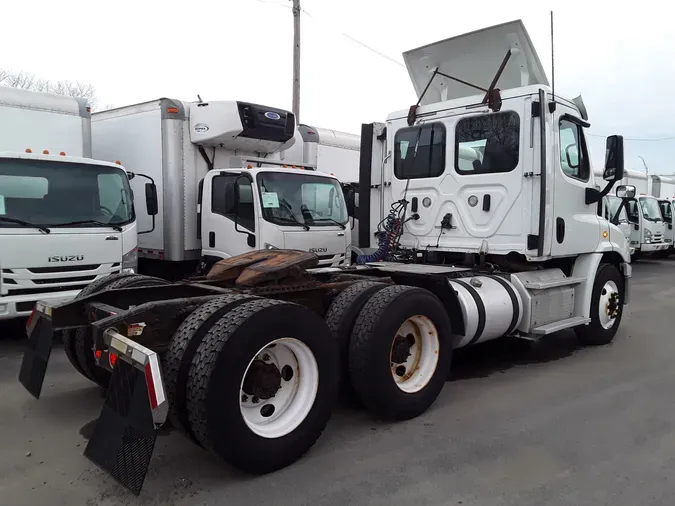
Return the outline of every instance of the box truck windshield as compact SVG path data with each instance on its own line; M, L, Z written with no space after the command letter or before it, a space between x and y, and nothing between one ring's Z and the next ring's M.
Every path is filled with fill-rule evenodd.
M0 227L23 227L28 226L51 227L107 227L118 228L135 220L127 174L121 169L93 164L8 158L0 160Z
M306 173L293 174L264 172L257 175L257 182L259 187L263 216L265 220L278 225L291 226L337 226L346 227L348 216L341 187L338 180L322 176ZM240 202L244 203L243 194Z
M646 220L654 222L659 222L663 220L658 202L655 198L651 197L640 197L639 201L642 209L643 216Z

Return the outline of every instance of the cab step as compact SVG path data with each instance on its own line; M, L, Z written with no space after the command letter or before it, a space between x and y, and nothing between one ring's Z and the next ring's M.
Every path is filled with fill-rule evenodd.
M532 329L530 334L534 336L542 336L554 333L563 330L590 323L592 318L580 316L576 316L567 319L551 323Z
M580 277L565 277L556 279L544 281L527 280L523 282L524 287L530 290L546 290L565 286L569 286L579 284L587 280L586 278Z

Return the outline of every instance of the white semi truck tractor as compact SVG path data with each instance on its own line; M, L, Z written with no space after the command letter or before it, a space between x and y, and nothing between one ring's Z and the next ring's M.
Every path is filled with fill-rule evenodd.
M91 113L86 101L82 99L0 86L0 320L29 316L38 299L54 304L71 299L90 283L112 273L135 271L137 238L136 216L128 179L123 167L114 163L92 159L91 144Z
M151 278L119 277L83 299L63 305L38 304L29 323L30 337L19 379L34 397L40 395L54 330L76 327L92 336L99 368L111 375L106 403L84 454L135 493L141 491L158 429L167 419L188 437L235 467L251 473L264 473L288 466L310 449L326 426L341 387L353 393L373 416L387 420L412 419L429 409L445 386L454 350L509 335L534 341L564 329L574 329L583 345L604 345L615 339L628 298L631 273L629 246L621 230L598 212L600 202L623 175L623 138L608 137L603 183L594 179L584 133L589 121L581 100L570 100L553 93L522 22L515 21L408 51L404 58L419 98L418 104L390 115L384 123L363 124L361 139L359 229L363 250L354 266L320 267L318 255L296 250L260 250L218 261L205 276L177 283L140 287ZM227 190L222 205L238 207L246 196ZM634 197L634 187L617 188L620 197Z

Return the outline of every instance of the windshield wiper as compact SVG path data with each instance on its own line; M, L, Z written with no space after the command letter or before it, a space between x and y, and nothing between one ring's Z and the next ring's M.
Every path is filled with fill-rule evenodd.
M123 230L121 226L113 224L107 223L102 222L97 220L83 220L79 221L74 221L56 224L50 226L55 227L64 227L78 225L85 225L89 224L101 226L105 227L109 227L118 232L122 232Z
M315 222L328 221L333 223L339 226L344 230L346 229L346 226L343 224L331 218L317 218L319 219L314 219Z
M292 219L288 219L280 217L278 219L295 223L299 225L305 229L307 231L311 230L310 229L310 228L307 224L303 223L300 222L295 216L295 215L289 212L288 214L292 217Z
M18 219L0 216L0 221L31 227L36 228L45 234L48 234L52 231L44 225L37 224L22 220Z

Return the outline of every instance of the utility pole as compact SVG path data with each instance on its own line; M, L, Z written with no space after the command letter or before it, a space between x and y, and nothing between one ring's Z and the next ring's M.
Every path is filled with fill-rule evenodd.
M300 40L301 36L300 23L301 10L300 5L300 0L292 0L293 4L292 12L294 19L293 61L293 88L292 111L295 116L296 124L299 124L300 100Z
M646 175L648 176L649 174L649 170L647 165L643 157L642 156L638 156L638 158L640 158L644 166Z

